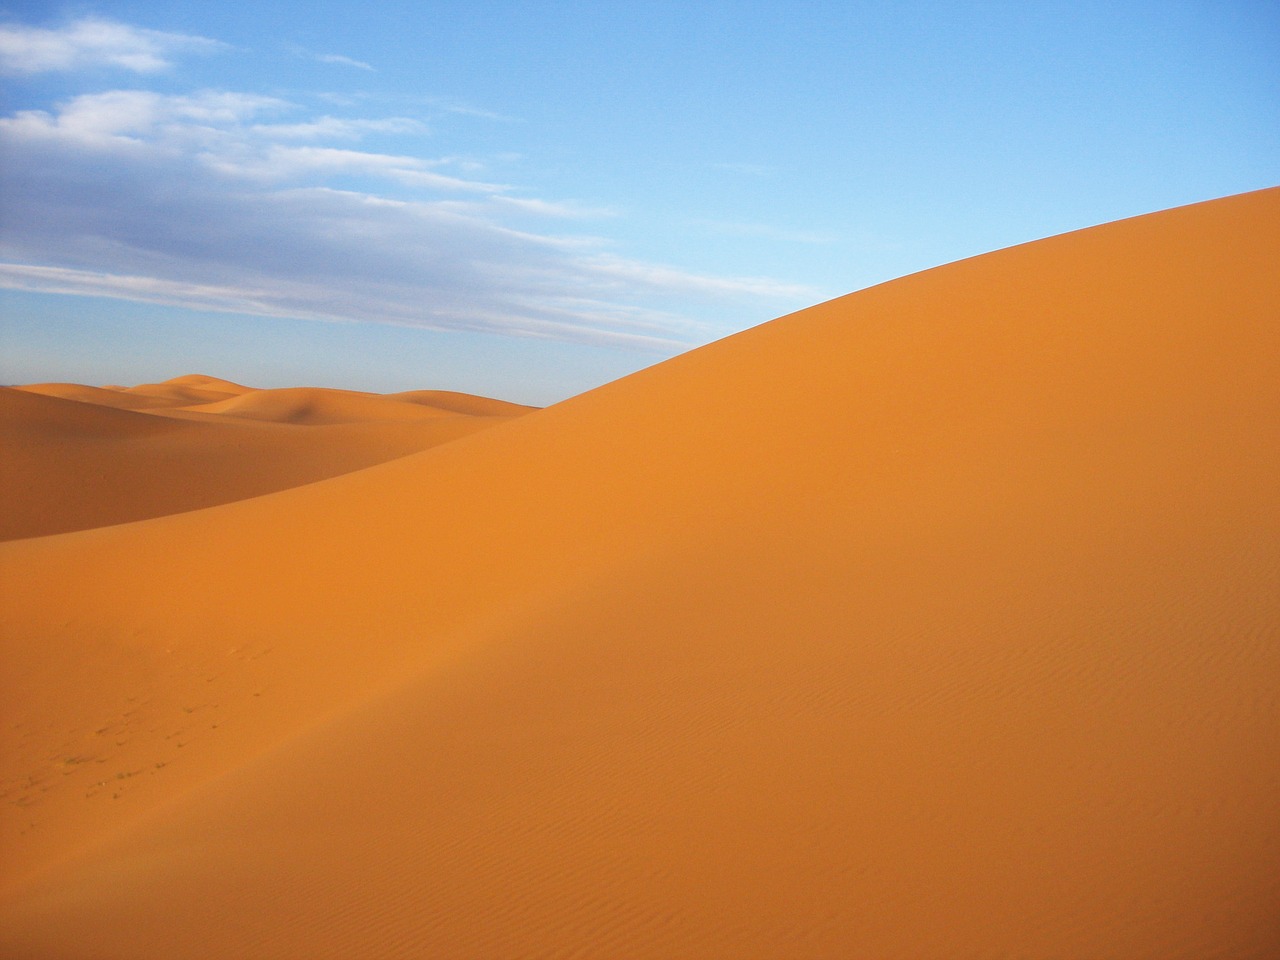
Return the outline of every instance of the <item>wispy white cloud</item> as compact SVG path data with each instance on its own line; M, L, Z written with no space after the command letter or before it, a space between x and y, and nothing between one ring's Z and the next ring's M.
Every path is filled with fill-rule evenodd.
M171 306L190 306L197 303L204 309L271 316L273 312L268 291L167 280L154 277L114 274L97 271L14 263L0 263L0 286L38 292L113 297Z
M369 63L341 54L318 52L294 43L285 43L283 48L297 57L322 63L338 65L357 69L368 72L376 72L376 68Z
M174 55L181 53L212 53L226 47L221 42L204 37L153 30L93 17L85 17L56 28L38 27L20 24L0 24L0 71L11 74L30 74L100 67L116 68L144 74L165 70L172 65Z
M262 114L278 114L297 109L295 105L277 98L221 91L205 91L190 95L163 95L149 91L122 90L76 96L55 111L22 111L9 118L0 118L0 126L20 142L42 140L85 149L132 145L172 152L192 152L192 158L221 173L271 181L294 180L308 175L341 174L373 175L417 187L487 193L505 191L505 186L473 181L433 171L431 162L411 155L391 155L341 147L317 145L294 146L289 141L335 139L353 141L370 134L426 134L426 127L411 118L335 118L327 116L290 124L254 122Z
M539 216L572 220L579 219L597 219L617 216L616 211L605 207L587 205L570 201L551 201L513 196L495 195L490 199L494 204L514 212Z
M44 140L82 148L145 143L159 145L175 141L189 142L224 135L227 128L241 123L263 112L285 109L289 104L275 98L246 94L208 91L188 96L163 95L142 90L117 90L74 97L54 113L36 110L22 111L0 121L9 134L20 142Z
M505 185L472 180L439 172L431 167L444 164L406 155L395 155L327 146L288 146L272 143L237 142L223 145L222 150L205 152L200 158L206 165L224 174L264 181L293 181L330 176L361 176L378 178L411 188L458 193L475 193L495 196L511 188Z
M511 184L491 182L482 163L464 155L425 157L421 149L432 132L416 117L360 115L366 100L352 99L344 115L316 114L296 102L245 92L209 89L180 94L119 88L74 96L54 107L0 116L0 187L6 199L5 229L0 234L0 286L57 293L102 296L207 310L340 321L368 321L674 351L718 332L688 317L796 300L808 291L766 279L713 277L620 256L606 239L580 231L583 223L617 215L611 210L578 201L528 196ZM0 45L8 69L29 72L107 63L138 71L162 69L178 51L209 52L215 41L83 19L60 31L9 26ZM500 120L504 118L457 101L431 99L428 110Z
M144 91L109 91L73 98L54 111L27 111L0 119L0 144L7 155L3 187L8 203L6 231L0 237L0 286L114 297L201 309L330 320L358 320L607 344L670 352L715 334L685 316L696 304L727 306L794 300L805 291L764 279L710 277L618 256L598 237L529 230L528 223L576 221L608 213L579 204L519 196L515 188L452 175L453 161L358 149L365 133L418 135L418 127L399 119L307 117L294 124L264 121L300 108L279 99L217 90L177 96Z
M375 72L375 68L369 63L338 54L316 54L315 58L321 62L341 65L351 67L370 72Z
M805 287L765 278L740 277L734 278L698 275L670 266L640 262L607 254L601 254L590 258L591 269L603 280L628 288L642 288L660 292L677 292L691 295L717 297L723 296L781 298L803 296L809 291Z
M455 98L433 96L429 96L422 99L426 104L444 113L478 118L507 123L516 122L514 118L475 106Z

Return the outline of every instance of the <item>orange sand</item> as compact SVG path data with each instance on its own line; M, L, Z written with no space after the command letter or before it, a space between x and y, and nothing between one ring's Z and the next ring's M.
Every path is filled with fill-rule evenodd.
M420 451L525 413L530 408L478 397L432 392L390 396L311 388L256 390L204 376L185 376L161 384L109 389L68 384L45 384L0 389L0 445L6 460L0 475L0 500L8 507L0 517L0 540L39 536L139 520L231 502L324 479Z
M1280 347L1280 189L1140 217L999 252L882 285L764 325L550 408L379 466L202 511L0 545L5 710L0 954L30 958L695 957L1259 957L1280 955ZM235 407L236 391L190 382L144 394Z

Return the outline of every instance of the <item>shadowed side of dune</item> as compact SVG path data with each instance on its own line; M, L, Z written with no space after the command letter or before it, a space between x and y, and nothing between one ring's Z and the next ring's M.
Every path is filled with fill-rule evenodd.
M7 454L19 447L32 445L47 437L73 437L109 440L144 437L175 432L181 428L171 421L150 416L134 410L116 408L24 388L0 387L0 426Z
M161 397L133 394L122 388L116 389L58 382L21 385L20 389L24 392L102 406L131 410L152 409L171 405L169 401Z
M0 943L28 957L825 956L1269 956L1280 942L1274 906L1280 899L1280 602L1278 384L1280 191L1266 191L1095 228L928 271L770 323L495 430L349 476L196 514L0 547L14 598L0 607L10 702L32 719L8 733L11 863Z

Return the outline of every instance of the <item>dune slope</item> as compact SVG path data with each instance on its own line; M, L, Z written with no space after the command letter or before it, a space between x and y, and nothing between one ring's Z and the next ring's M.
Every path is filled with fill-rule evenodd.
M25 957L1273 956L1280 945L1280 660L1279 349L1280 191L1271 190L1107 225L924 272L783 318L510 424L365 471L208 511L1 545L6 686L6 859L0 946Z

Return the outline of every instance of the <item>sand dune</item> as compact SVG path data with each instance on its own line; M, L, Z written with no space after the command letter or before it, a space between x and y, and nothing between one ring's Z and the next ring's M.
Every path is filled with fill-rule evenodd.
M430 390L416 390L386 395L393 399L425 406L448 412L478 416L493 416L516 415L530 411L528 407L506 401L450 391Z
M202 374L187 374L169 380L158 386L187 387L237 395L252 392L254 388L238 383L224 379ZM123 388L135 391L141 388Z
M5 678L2 950L18 957L1266 957L1280 952L1280 500L1280 360L1274 320L1280 307L1280 191L1271 190L1094 228L942 267L802 311L489 431L358 472L209 510L0 545Z
M0 518L0 540L55 534L156 517L226 503L309 483L420 451L494 425L529 409L511 405L507 413L480 415L453 414L375 395L320 389L256 390L205 376L187 376L157 385L115 390L67 384L40 384L18 389L0 388L0 447L6 460L0 472L0 497L7 506ZM222 399L190 405L193 390L208 394L216 390ZM479 409L490 401L474 398Z
M148 409L210 402L252 392L252 388L226 380L199 374L193 374L176 377L161 383L145 384L129 387L116 385L100 387L69 383L42 383L21 386L25 391L54 397L128 409Z
M428 420L440 415L438 411L413 403L365 393L311 388L287 388L257 391L219 401L186 408L203 413L228 415L240 418L309 425L343 423Z
M123 391L133 396L150 398L162 405L178 406L192 404L210 403L238 396L238 392L184 382L184 378L153 384L143 384L127 388Z
M286 388L249 391L227 399L179 408L180 410L258 420L309 425L345 423L369 423L431 420L450 415L474 418L506 418L527 413L535 408L499 400L448 391L419 390L384 395L357 391L310 388Z

